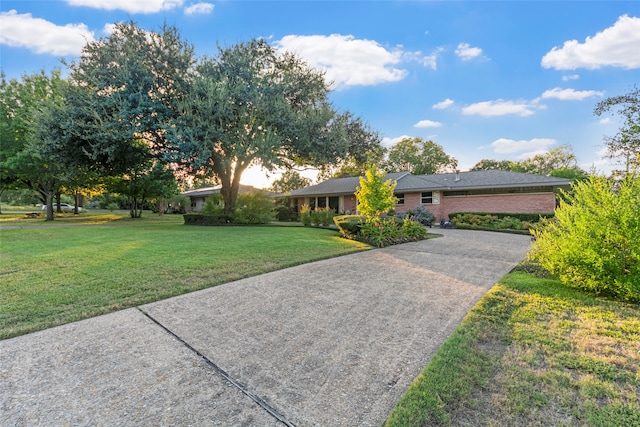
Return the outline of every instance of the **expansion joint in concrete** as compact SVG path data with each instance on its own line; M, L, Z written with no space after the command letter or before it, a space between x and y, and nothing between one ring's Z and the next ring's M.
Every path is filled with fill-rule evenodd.
M247 387L242 384L231 376L206 356L196 349L183 339L149 314L138 307L140 312L191 351L204 360L207 365L209 366L218 374L261 407L274 418L288 427L297 427L292 422L288 420L261 398L247 389Z

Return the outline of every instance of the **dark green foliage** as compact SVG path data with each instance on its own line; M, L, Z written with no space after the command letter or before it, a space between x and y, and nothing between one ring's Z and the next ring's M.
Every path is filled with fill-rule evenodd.
M267 196L266 192L259 192L243 193L239 194L237 199L236 208L233 213L233 222L236 224L264 224L268 223L274 219L274 209L273 200Z
M408 171L415 175L434 174L456 169L458 163L456 159L448 155L441 146L430 140L425 141L421 138L418 137L414 138L405 138L390 148L388 155L388 159L384 167L387 172Z
M276 207L276 217L278 221L285 222L294 220L296 217L296 215L293 209L288 206L280 205Z
M640 180L630 176L615 185L602 177L593 177L586 181L576 184L568 202L563 202L556 212L555 220L546 220L539 229L533 231L536 239L531 257L556 276L566 285L617 298L626 301L640 302Z
M234 218L230 215L228 215L221 213L215 214L195 213L189 213L184 215L185 225L197 225L208 226L231 225Z
M476 212L457 212L449 214L450 222L456 222L461 216L468 215L477 215L482 216L489 215L501 219L506 217L510 217L524 222L525 221L534 223L535 222L539 222L541 218L553 218L556 213L498 213Z
M519 213L467 213L461 212L449 214L450 220L456 228L465 229L487 230L496 231L505 230L511 232L515 232L528 234L530 229L535 228L542 218L552 218L555 214Z

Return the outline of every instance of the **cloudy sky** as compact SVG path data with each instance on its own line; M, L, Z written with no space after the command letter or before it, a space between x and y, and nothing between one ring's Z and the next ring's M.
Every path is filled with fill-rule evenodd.
M582 167L606 172L611 168L602 160L603 136L616 133L620 122L616 117L594 117L593 106L604 98L629 92L635 83L640 85L640 2L634 1L395 1L143 0L3 0L0 4L0 57L2 69L8 78L61 67L60 58L76 58L85 42L107 36L113 23L132 20L146 29L157 29L164 23L178 27L199 55L215 54L218 45L226 46L262 36L274 46L296 52L314 66L325 70L335 89L331 97L337 107L360 116L383 135L387 147L404 136L432 139L457 159L463 171L485 158L517 160L566 144L573 146Z

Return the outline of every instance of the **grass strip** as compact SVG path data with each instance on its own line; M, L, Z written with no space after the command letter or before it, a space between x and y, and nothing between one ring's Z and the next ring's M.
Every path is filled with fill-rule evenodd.
M7 338L201 289L287 267L368 249L368 245L343 239L335 231L297 227L192 227L174 223L132 221L129 225L111 226L72 226L60 228L43 227L0 231L0 272L8 272L0 276L0 339Z
M531 425L536 426L640 426L640 306L604 299L565 287L554 279L537 277L524 271L515 271L504 277L468 314L461 325L439 350L394 409L385 426Z

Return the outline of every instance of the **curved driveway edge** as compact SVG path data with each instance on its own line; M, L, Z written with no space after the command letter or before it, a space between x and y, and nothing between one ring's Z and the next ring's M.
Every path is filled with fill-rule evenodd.
M348 255L273 272L131 309L0 342L0 425L57 425L64 424L121 425L217 425L376 426L382 424L399 398L470 309L494 283L525 258L531 244L528 236L461 230L438 230L444 237Z

